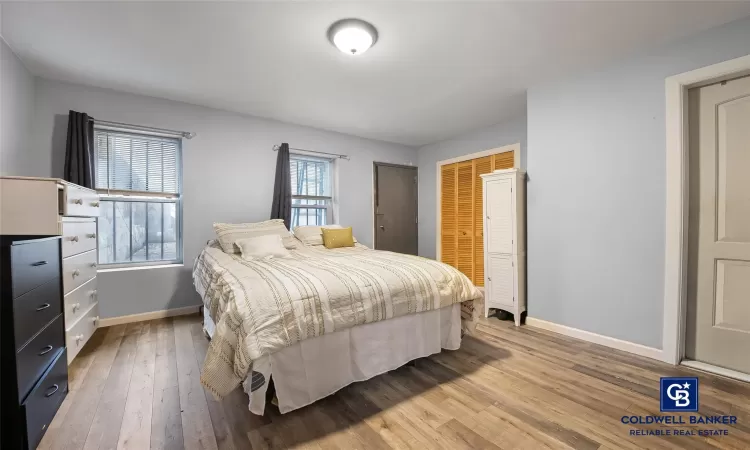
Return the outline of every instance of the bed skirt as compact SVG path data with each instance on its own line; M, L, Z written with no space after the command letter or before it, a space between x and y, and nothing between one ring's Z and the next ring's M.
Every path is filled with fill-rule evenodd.
M249 396L249 411L263 416L269 377L273 378L280 413L285 413L303 407L329 395L354 382L366 380L399 367L412 360L438 353L443 349L457 350L461 342L461 304L455 304L441 309L398 317L383 321L362 325L298 342L271 355L264 356L253 362L252 374L243 382L243 388ZM211 337L216 327L204 307L204 330Z

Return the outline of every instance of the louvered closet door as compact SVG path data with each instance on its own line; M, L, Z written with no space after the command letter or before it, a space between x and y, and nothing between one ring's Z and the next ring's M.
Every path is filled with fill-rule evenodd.
M514 152L504 152L492 156L493 160L493 170L510 169L514 168Z
M456 232L457 222L456 213L457 195L456 164L442 165L441 172L441 227L440 231L441 235L441 261L455 267L457 266L457 247Z
M505 179L488 182L486 196L488 216L488 248L488 253L499 253L508 254L512 253L513 217L513 208L511 191L512 183L510 179Z
M514 152L505 152L458 163L441 166L440 219L440 247L441 261L458 268L477 286L483 286L485 277L484 257L483 204L482 180L480 175L492 172L494 170L514 168Z
M473 198L474 192L473 173L474 169L472 160L466 162L458 163L457 168L457 208L456 212L457 222L457 268L468 277L472 280L474 279L474 224Z

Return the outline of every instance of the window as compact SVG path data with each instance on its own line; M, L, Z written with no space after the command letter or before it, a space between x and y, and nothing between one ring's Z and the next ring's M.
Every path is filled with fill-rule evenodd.
M320 225L333 224L333 160L297 154L290 154L290 168L292 191L292 215L291 226Z
M179 138L161 137L135 132L95 127L94 136L96 156L96 188L100 195L101 213L98 222L99 264L115 266L182 263L181 186L181 142Z

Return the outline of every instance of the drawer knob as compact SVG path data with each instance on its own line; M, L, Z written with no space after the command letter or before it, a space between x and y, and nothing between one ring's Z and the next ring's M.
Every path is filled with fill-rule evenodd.
M90 233L92 234L87 234L87 237L93 239L97 237L96 233Z
M52 390L46 393L45 392L45 397L49 397L55 394L59 389L59 385L58 384L54 384L49 388Z
M70 241L74 242L78 242L79 241L79 237L77 236L72 236L71 238L70 236Z
M79 308L80 310L80 303L76 303L72 305L72 311L75 313Z
M72 276L74 279L75 277L80 275L80 271L76 269L76 270L73 271Z
M49 303L45 303L36 308L36 311L42 311L50 307L51 305Z
M491 281L491 277L488 277L488 281L492 282Z
M82 205L83 202L82 199L73 199L72 202L74 204Z
M84 337L84 335L82 334L78 334L80 335L76 335L75 338L76 342L79 343Z
M96 268L97 267L97 263L92 263L89 265L93 268Z
M92 322L96 324L99 320L99 316L92 317Z
M38 354L40 356L44 355L48 353L53 350L53 346L49 345L48 345L42 349Z
M92 202L91 205L93 207L99 207L100 205L100 204L97 200L96 202Z
M97 290L95 289L96 290L92 290L90 294L91 297L96 297L97 295Z
M31 266L37 267L38 266L42 266L48 264L48 262L46 261L39 261L31 264Z

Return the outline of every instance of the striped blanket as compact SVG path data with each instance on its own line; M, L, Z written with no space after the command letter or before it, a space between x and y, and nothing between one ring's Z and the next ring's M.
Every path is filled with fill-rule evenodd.
M291 251L292 257L245 261L237 254L227 254L215 243L210 243L197 258L193 272L194 285L217 326L202 368L201 383L219 399L227 395L245 379L255 359L306 339L367 323L444 307L452 304L480 298L482 294L462 273L448 265L421 257L368 249L361 245L349 248L327 249L323 246L303 247Z

